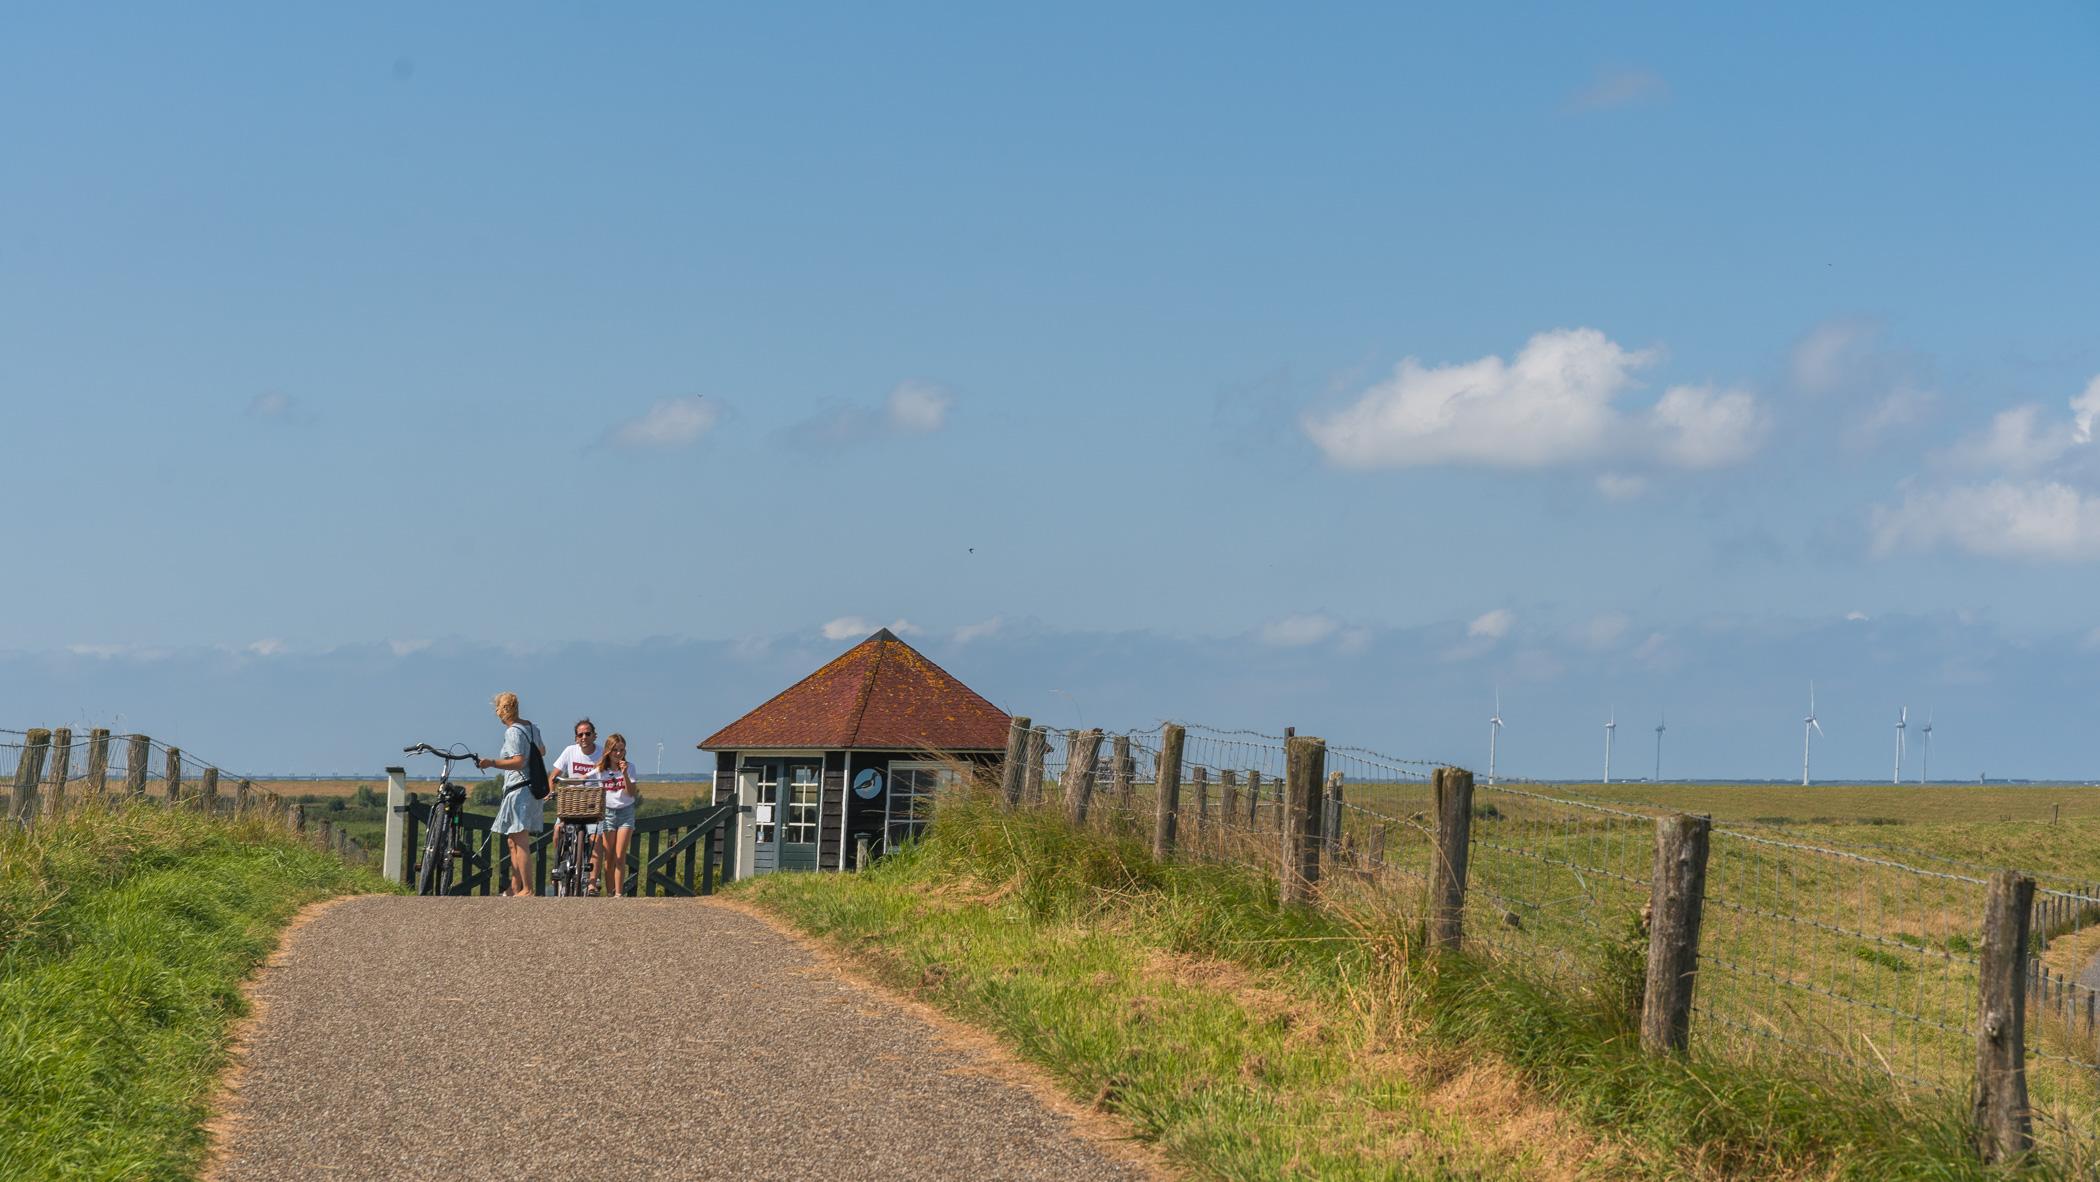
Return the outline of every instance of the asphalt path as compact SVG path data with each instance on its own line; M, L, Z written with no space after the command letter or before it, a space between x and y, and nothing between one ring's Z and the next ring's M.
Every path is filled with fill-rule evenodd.
M290 1178L495 1180L500 1179L1134 1179L1153 1176L1141 1160L1036 1086L994 1050L943 1030L916 1008L852 980L805 946L744 911L714 900L427 898L361 897L328 907L298 929L249 990L257 1013L245 1034L220 1117L212 1176L226 1182L278 1182Z

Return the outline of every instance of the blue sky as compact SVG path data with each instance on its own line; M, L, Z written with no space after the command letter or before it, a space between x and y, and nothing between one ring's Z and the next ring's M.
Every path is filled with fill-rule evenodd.
M1667 6L1396 13L1385 7L776 8L455 6L12 7L0 13L0 389L11 447L0 480L15 528L53 548L13 567L0 624L1 704L17 723L112 717L283 769L346 770L411 737L472 737L499 682L535 700L635 718L638 745L681 748L871 626L908 621L912 638L1008 708L1047 717L1072 698L1129 716L1282 725L1475 762L1496 685L1526 771L1589 774L1602 715L1671 707L1685 775L1786 775L1810 677L1821 684L1832 775L1880 775L1897 706L1939 711L1935 772L2083 776L2100 624L2086 591L2100 553L2098 159L2100 18L2089 8L1689 11ZM327 701L327 726L289 704Z

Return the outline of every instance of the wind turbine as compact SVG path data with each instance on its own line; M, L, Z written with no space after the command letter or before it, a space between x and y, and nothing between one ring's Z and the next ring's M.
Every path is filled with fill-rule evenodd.
M1907 727L1907 705L1900 708L1899 719L1895 725L1896 739L1896 750L1894 771L1892 775L1892 785L1900 784L1902 764L1905 752L1905 743Z
M657 763L656 772L660 776L662 772L662 763L664 748L664 744L661 740L657 742Z
M1658 725L1654 728L1656 736L1655 774L1652 782L1660 783L1660 767L1663 739L1663 735L1666 729L1666 711L1659 716Z
M1809 689L1809 711L1804 720L1804 745L1802 783L1804 787L1810 784L1810 733L1822 734L1815 712L1813 682L1811 682Z
M1603 782L1607 785L1611 783L1611 763L1613 743L1616 725L1615 718L1615 708L1613 708L1604 727L1605 733L1605 753Z
M1928 782L1930 741L1933 730L1932 712L1928 709L1928 719L1921 729L1921 736L1923 740L1919 781L1921 785Z
M1495 707L1490 719L1490 754L1487 783L1489 787L1495 786L1495 776L1497 745L1500 730L1504 724L1499 714L1499 688L1495 694Z

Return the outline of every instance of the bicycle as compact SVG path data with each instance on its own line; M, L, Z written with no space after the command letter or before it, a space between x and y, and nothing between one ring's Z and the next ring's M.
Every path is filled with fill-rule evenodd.
M425 742L404 748L404 755L430 754L444 761L436 799L431 803L427 817L427 839L416 874L416 893L421 896L443 895L449 886L453 862L465 854L458 837L461 830L461 817L468 795L465 789L453 783L451 773L453 763L478 760L478 756L470 752L462 754L436 749Z
M590 824L601 822L604 814L604 788L587 778L582 781L553 780L555 808L559 829L550 870L553 894L558 897L587 897L594 893L594 844L588 830Z

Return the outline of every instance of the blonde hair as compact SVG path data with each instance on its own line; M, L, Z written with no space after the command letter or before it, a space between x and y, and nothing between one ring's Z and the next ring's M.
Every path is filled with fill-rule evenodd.
M495 694L492 700L492 704L499 718L507 723L516 721L519 717L518 694L506 691Z
M619 770L618 765L614 763L615 751L620 762L625 762L627 755L626 740L622 734L615 732L603 737L598 763L599 769L612 770Z

